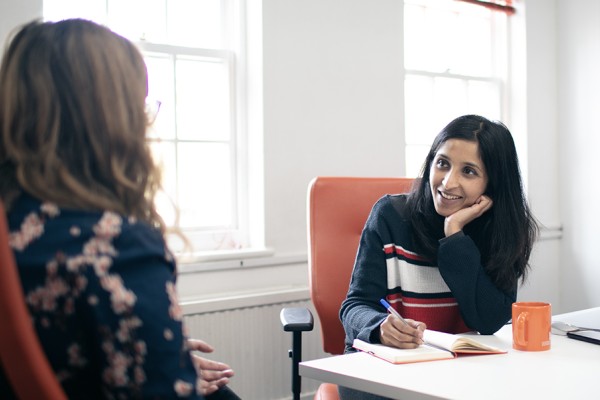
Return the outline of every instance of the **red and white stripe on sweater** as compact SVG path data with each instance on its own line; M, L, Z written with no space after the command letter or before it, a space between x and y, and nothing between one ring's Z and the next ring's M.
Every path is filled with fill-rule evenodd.
M441 275L437 266L433 265L426 259L414 253L394 244L384 245L384 251L386 255L388 301L403 317L426 323L428 329L452 333L458 333L470 331L462 319L457 302Z

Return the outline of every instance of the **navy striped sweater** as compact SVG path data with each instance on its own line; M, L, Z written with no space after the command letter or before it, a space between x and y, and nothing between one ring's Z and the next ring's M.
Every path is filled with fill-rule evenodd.
M374 206L363 230L347 297L342 304L340 316L346 332L346 351L352 351L352 341L357 338L370 342L378 341L378 335L373 335L388 314L378 301L385 297L399 313L405 317L426 323L429 329L452 333L478 331L483 334L493 334L510 319L512 303L516 300L516 289L509 293L504 292L495 286L481 264L481 255L473 240L461 232L440 240L437 265L415 253L411 225L405 215L406 195L388 195L381 198Z

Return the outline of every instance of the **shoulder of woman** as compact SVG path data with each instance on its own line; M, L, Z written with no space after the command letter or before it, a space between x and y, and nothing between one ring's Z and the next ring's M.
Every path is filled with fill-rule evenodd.
M384 196L377 202L376 206L380 212L384 213L388 213L392 216L398 216L403 219L406 219L407 209L406 210L407 198L407 194L388 194Z
M120 228L119 237L118 239L121 245L128 245L151 249L155 249L157 248L164 249L165 245L165 240L162 234L158 228L151 226L145 222L133 218L120 217L122 218Z
M394 194L394 195L387 194L380 198L374 205L371 211L368 221L368 225L373 226L382 224L389 225L389 224L393 225L406 220L406 195L401 194L399 195Z

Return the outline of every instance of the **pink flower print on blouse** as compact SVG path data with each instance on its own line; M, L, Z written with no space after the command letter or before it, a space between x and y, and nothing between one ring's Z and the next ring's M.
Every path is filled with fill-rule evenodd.
M81 228L77 226L73 226L69 229L69 233L74 237L79 237L81 234Z
M33 241L38 238L43 234L44 230L43 222L36 213L30 213L24 220L19 231L10 233L9 240L9 244L14 250L22 251Z
M65 281L61 278L55 277L57 278L47 279L45 286L39 287L29 292L26 298L28 304L35 310L52 311L56 311L57 303L57 298L65 296L69 291L69 287Z
M182 321L183 313L178 301L175 284L172 282L166 282L166 290L168 294L170 301L169 313L171 317L176 321Z
M129 381L127 370L132 363L132 358L123 353L118 351L115 351L107 354L108 366L103 372L103 381L110 385L117 387L122 387L127 385Z
M135 342L134 349L136 353L135 359L138 364L142 364L143 363L145 359L145 355L147 354L147 346L145 342L146 341L139 340Z
M69 358L68 361L70 365L74 366L79 367L83 366L87 364L87 360L81 354L81 349L79 345L80 344L74 343L68 347L67 352Z
M136 302L136 296L131 290L126 289L120 276L116 275L104 275L100 280L102 286L105 290L109 291L111 295L110 297L113 310L116 314L122 314L130 310Z
M50 260L46 265L46 270L47 274L49 277L53 277L57 275L58 269L58 265L59 265L57 260Z
M79 272L79 271L82 266L86 266L92 263L92 257L90 256L82 255L78 255L76 256L70 257L66 259L65 263L68 271L71 272Z
M122 218L118 215L111 212L105 212L93 229L96 236L88 241L83 247L83 254L70 260L70 269L75 270L80 266L86 264L95 264L96 272L99 276L104 275L112 262L108 257L102 258L97 258L100 254L105 255L116 256L118 253L111 243L111 240L121 232Z
M141 320L136 317L131 317L129 318L124 318L119 321L119 328L116 333L117 339L122 343L128 342L132 340L132 336L131 332L137 328L143 325Z
M106 256L100 256L95 259L93 263L95 271L95 272L99 277L107 274L109 270L112 265L112 261L113 261L110 257Z
M110 242L110 241L104 238L97 237L93 238L86 243L83 248L84 255L89 256L96 256L99 254L104 254L116 256L117 252Z
M41 204L40 209L42 212L52 218L57 216L60 214L60 210L56 204L48 202L46 202Z
M117 214L109 211L103 213L102 217L94 227L93 229L95 234L100 238L106 239L110 240L119 234L121 230L122 222L122 218Z
M164 250L165 254L165 258L167 262L172 262L176 259L175 258L173 254L170 249L166 246L165 246Z
M88 296L88 303L93 306L94 306L98 305L99 301L98 297L97 296L92 294L93 295Z
M142 367L138 366L137 366L135 367L134 368L134 380L137 385L141 385L146 382L146 375Z
M70 297L65 300L65 305L64 303L63 309L66 315L71 315L74 313L75 309L74 299Z
M180 380L177 380L174 385L174 389L178 396L183 397L187 397L191 395L193 391L193 386L191 383Z

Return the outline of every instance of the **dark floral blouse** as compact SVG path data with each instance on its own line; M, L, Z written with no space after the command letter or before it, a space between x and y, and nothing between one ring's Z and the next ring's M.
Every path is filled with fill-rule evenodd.
M175 288L175 263L159 231L144 223L109 212L91 212L62 209L51 203L42 203L27 195L22 195L9 212L10 245L14 251L28 306L43 347L69 398L202 398L197 392L199 374L195 371L188 348Z

